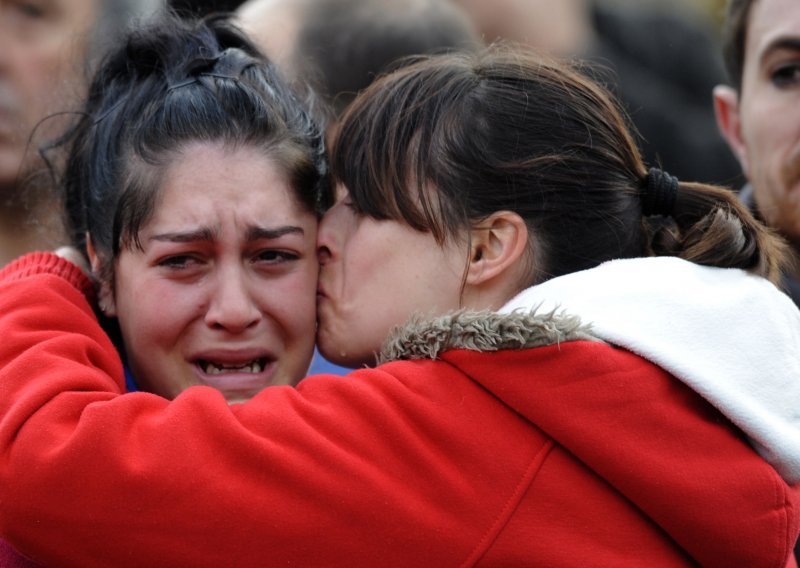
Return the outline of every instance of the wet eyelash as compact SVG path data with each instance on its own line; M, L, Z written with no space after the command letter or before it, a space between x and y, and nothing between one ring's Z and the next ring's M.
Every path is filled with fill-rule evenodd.
M194 260L190 255L175 255L160 260L156 263L160 266L170 269L176 269L184 267Z
M292 261L297 260L301 257L298 254L286 251L276 250L267 250L259 252L256 256L256 260L266 260L264 257L268 255L274 257L266 261L271 263Z

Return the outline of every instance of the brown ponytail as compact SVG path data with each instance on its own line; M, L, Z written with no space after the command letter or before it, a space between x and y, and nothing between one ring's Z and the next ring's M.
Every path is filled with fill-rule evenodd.
M706 184L680 182L672 215L668 218L644 217L645 232L649 237L650 254L657 256L675 256L698 264L728 268L739 268L764 277L777 285L788 262L788 246L783 240L755 218L730 190Z

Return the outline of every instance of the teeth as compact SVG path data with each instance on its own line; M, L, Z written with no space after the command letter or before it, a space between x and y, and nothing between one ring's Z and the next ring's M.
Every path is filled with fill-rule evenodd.
M201 366L208 375L216 375L226 373L252 373L254 374L262 372L264 367L262 360L255 360L247 364L239 366L227 365L223 365L208 361L201 362Z

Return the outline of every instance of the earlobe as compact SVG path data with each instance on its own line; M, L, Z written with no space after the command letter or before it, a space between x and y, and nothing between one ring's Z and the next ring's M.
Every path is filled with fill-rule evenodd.
M470 259L465 282L467 286L478 287L486 285L492 281L517 281L521 258L524 256L528 243L528 232L526 224L518 214L510 211L499 211L489 217L471 232L471 244Z
M102 276L103 272L101 269L103 261L97 253L92 241L91 236L87 232L86 237L86 242L87 254L90 261L92 273L97 277L100 284L98 292L98 306L103 313L108 317L116 317L116 309L112 285L110 281Z
M717 85L713 91L713 97L716 119L719 131L735 155L745 175L749 174L748 169L747 149L742 134L742 127L740 118L739 97L735 89L726 85Z

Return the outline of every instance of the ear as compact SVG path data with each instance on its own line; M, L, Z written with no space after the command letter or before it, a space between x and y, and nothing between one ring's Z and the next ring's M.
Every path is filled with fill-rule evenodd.
M116 309L112 284L108 279L102 277L102 273L101 269L103 261L97 253L93 244L90 234L86 233L86 243L87 253L90 261L92 272L100 284L98 294L98 304L101 311L108 317L116 317Z
M716 119L719 130L737 158L745 175L748 175L749 164L747 154L747 148L742 135L742 126L740 118L738 92L733 88L726 85L717 85L713 91L713 97Z
M518 285L520 268L525 264L518 261L524 256L528 243L528 229L520 215L510 211L499 211L491 215L476 228L471 231L471 241L470 258L465 281L466 286L481 287L500 281L514 286Z

